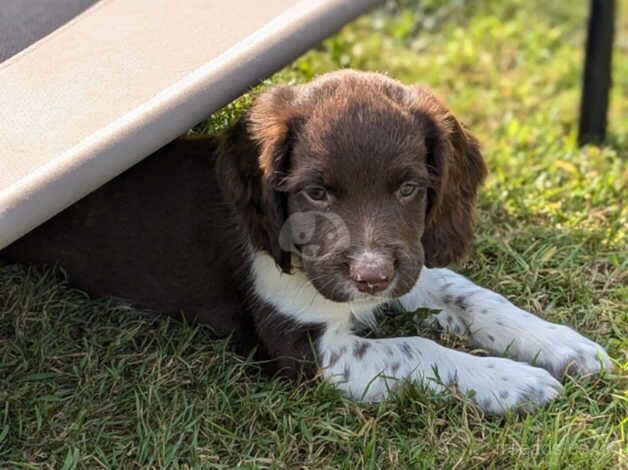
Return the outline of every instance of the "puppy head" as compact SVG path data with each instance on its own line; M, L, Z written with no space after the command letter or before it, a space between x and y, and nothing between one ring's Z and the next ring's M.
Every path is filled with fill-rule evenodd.
M271 253L282 270L301 269L321 294L334 301L397 297L409 291L416 281L422 266L444 266L461 258L472 240L474 207L478 187L487 173L476 140L426 88L405 85L379 74L350 71L342 71L325 75L306 85L277 87L262 94L227 138L230 148L221 159L223 188L227 197L241 212L255 248Z

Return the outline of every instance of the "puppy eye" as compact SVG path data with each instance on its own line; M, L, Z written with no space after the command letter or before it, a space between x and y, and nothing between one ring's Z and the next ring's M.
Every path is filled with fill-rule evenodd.
M399 197L403 198L407 198L415 194L418 189L418 185L415 183L411 182L408 182L404 183L399 187L398 192Z
M311 200L319 202L326 200L328 195L327 190L323 186L317 185L313 185L305 188L305 193Z

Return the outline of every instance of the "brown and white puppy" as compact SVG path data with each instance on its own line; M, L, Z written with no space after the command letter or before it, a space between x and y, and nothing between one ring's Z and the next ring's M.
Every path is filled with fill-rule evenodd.
M345 70L325 75L306 85L274 87L260 95L246 114L218 140L175 141L6 249L3 255L16 261L62 265L76 285L93 295L112 295L144 309L187 317L210 325L219 336L232 334L238 352L257 351L257 358L273 360L277 370L288 376L314 371L356 399L381 400L401 381L409 379L439 391L451 386L473 394L473 399L488 412L500 413L515 407L535 408L556 396L561 388L558 379L569 366L582 373L596 372L611 364L603 348L564 326L552 324L519 309L501 297L442 267L461 258L472 241L474 200L486 170L476 140L427 89L402 84L383 75ZM410 310L424 307L442 310L434 319L443 327L468 336L480 346L498 354L507 351L513 359L474 356L448 349L421 337L366 339L353 333L359 322L372 322L375 309L391 302ZM538 368L517 361L534 362Z

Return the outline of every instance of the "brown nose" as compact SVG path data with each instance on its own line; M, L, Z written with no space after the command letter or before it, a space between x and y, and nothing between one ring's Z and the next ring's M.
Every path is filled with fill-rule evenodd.
M394 273L393 262L383 257L370 257L368 258L360 259L350 265L350 277L358 289L362 292L373 294L384 290L391 282Z

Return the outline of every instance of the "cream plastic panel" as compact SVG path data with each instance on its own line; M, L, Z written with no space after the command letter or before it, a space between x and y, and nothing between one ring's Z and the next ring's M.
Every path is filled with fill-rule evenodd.
M102 0L67 24L0 65L0 248L7 245L164 145L212 112L227 103L337 30L343 25L379 2L372 0Z

